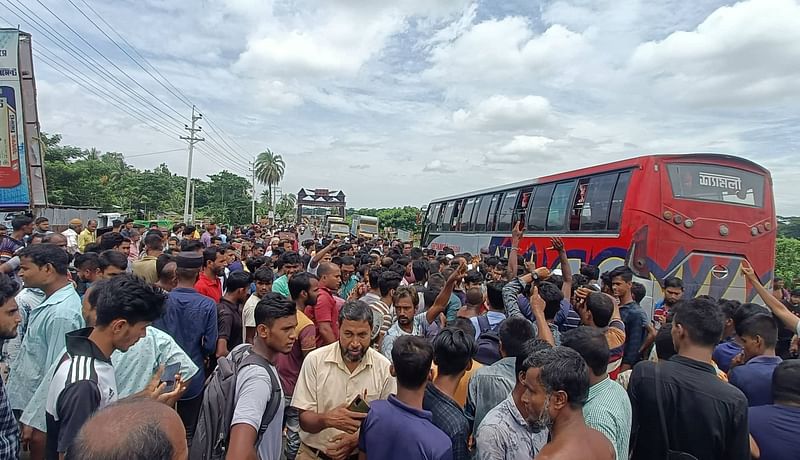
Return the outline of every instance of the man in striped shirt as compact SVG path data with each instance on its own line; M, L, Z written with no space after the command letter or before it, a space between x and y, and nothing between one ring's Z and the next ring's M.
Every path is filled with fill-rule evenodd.
M402 276L394 271L384 271L380 276L378 283L381 295L380 299L370 304L370 308L382 318L380 334L375 343L375 348L380 350L383 339L395 320L395 310L393 304L393 297L402 280Z

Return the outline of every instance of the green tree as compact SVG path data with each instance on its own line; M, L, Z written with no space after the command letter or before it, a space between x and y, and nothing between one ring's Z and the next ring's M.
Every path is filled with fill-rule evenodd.
M297 197L293 194L289 193L282 196L278 203L277 203L275 207L276 213L282 216L283 220L288 221L294 220L294 216L296 212L297 202Z
M261 183L267 186L270 199L269 204L269 209L273 208L272 198L274 197L273 192L273 187L279 184L284 175L285 169L285 163L281 155L274 153L268 149L259 154L255 163L255 175L257 180Z
M776 259L775 268L776 276L783 278L787 284L794 284L794 281L800 278L800 240L792 238L778 238L776 242Z
M96 149L82 149L78 147L61 145L61 136L42 134L42 140L45 146L45 162L48 198L51 204L70 206L89 206L104 211L115 211L148 219L171 215L182 215L186 177L172 173L165 163L151 170L139 170L126 162L123 154L119 152L102 153ZM224 171L210 176L207 181L195 180L195 215L199 218L206 217L233 224L244 224L250 222L250 182L243 177Z

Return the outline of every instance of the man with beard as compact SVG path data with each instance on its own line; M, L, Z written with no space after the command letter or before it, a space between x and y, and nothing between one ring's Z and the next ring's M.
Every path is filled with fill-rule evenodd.
M297 325L295 331L297 338L290 353L278 355L276 364L285 395L286 403L285 415L287 440L286 460L294 460L300 445L300 432L299 414L296 408L291 407L292 396L305 357L316 348L316 329L313 322L302 312L305 308L316 304L319 291L319 282L316 276L304 271L293 276L289 282L289 289L296 306Z
M0 378L0 458L6 458L13 459L18 457L20 432L18 423L15 419L9 404L4 384ZM17 336L17 329L21 319L18 307L14 299L18 287L17 283L4 276L0 276L0 339L4 340L11 339Z
M545 341L537 339L531 339L524 343L522 352L515 359L516 382L514 388L505 400L489 411L480 424L476 432L476 438L477 460L528 460L534 457L547 442L548 432L546 427L535 425L536 417L531 417L522 399L525 389L525 371L523 365L527 358L536 352L550 348L550 344Z
M523 376L522 380L525 390L521 399L528 412L528 422L533 430L549 429L551 436L550 442L542 448L536 458L542 460L571 459L602 460L613 460L617 457L611 443L604 435L585 424L582 408L589 394L589 376L585 361L576 350L565 347L558 347L540 351L528 357L522 365Z
M197 292L210 298L216 303L219 303L222 297L222 285L220 277L224 275L224 271L227 266L227 259L223 251L217 247L213 246L203 250L203 268L194 287Z
M675 277L669 277L664 280L663 291L663 299L654 306L655 308L653 315L654 322L657 329L666 322L672 307L681 300L684 292L684 286L681 278Z
M393 345L397 338L404 335L427 336L430 330L434 328L436 319L446 308L455 285L461 281L466 274L466 264L463 260L458 270L453 271L444 287L437 296L431 307L426 311L416 314L419 298L413 287L402 286L397 289L394 295L393 303L397 320L387 332L382 342L381 351L386 358L391 359Z
M357 408L355 403L384 399L396 391L396 383L390 372L391 362L370 346L374 312L362 301L350 301L345 303L339 313L339 340L312 352L306 357L294 390L292 404L300 413L300 435L302 443L296 459L313 460L321 458L350 459L358 444L359 429L366 413L349 410Z

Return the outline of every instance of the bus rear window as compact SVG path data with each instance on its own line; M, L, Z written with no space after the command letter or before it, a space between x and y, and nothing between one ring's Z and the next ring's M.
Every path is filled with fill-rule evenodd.
M764 176L732 167L714 165L673 163L667 165L668 172L674 198L719 202L758 207L762 207L764 203Z

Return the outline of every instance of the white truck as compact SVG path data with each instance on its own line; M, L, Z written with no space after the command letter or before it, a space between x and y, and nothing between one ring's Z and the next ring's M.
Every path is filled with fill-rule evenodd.
M352 221L350 233L357 237L372 238L379 236L379 218L372 216L364 216L354 215Z
M328 216L326 219L325 230L325 234L338 237L345 237L349 236L350 232L348 227L344 218L336 216Z

